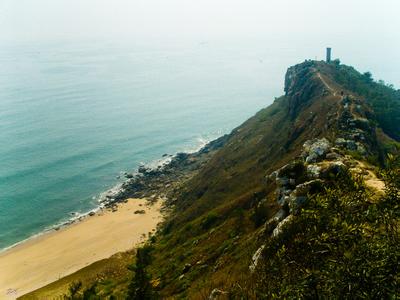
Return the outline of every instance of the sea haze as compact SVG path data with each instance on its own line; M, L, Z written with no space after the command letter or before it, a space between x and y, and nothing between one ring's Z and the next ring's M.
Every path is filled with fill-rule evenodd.
M130 43L122 44L87 42L83 43L60 43L4 46L0 51L0 145L0 249L16 243L66 220L75 212L84 213L98 205L97 200L100 194L118 183L117 176L126 171L133 171L141 163L149 163L160 158L163 154L194 149L206 141L228 132L258 110L272 102L274 96L282 93L282 78L285 66L270 60L268 47L253 48L245 46L202 43L189 43L185 45L149 45Z

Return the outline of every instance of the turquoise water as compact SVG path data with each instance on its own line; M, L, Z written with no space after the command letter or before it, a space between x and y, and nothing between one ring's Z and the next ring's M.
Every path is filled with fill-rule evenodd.
M130 42L57 43L1 46L0 54L0 249L6 247L68 220L73 212L84 213L96 207L100 194L118 184L118 176L125 171L133 171L142 163L151 163L166 153L172 154L197 148L207 141L228 132L283 93L283 78L287 67L319 53L323 56L323 46L314 44L301 45L295 50L289 45L258 42L252 43L223 43L149 44ZM399 66L387 67L377 60L373 50L361 56L354 50L352 61L360 66L377 66L371 70L394 79Z
M271 102L272 96L281 93L281 80L268 87L268 71L254 51L242 52L221 46L215 47L204 44L177 46L116 45L108 43L73 45L63 44L12 46L1 50L0 105L0 248L7 247L68 219L73 212L85 212L97 206L99 194L118 183L117 176L124 171L132 171L141 163L149 163L159 158L165 153L171 154L196 148L206 141L228 132L258 110Z

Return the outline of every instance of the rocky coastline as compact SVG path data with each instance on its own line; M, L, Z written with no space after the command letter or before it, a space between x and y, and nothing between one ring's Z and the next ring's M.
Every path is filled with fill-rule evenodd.
M118 204L127 202L129 198L145 198L150 205L163 198L165 208L171 207L176 200L179 188L182 184L193 177L201 167L212 157L214 153L224 145L228 138L228 135L224 135L208 143L199 150L192 153L188 153L180 152L173 156L164 153L163 158L169 158L166 163L153 168L142 165L138 167L137 171L133 173L124 173L126 180L119 186L106 192L104 196L99 200L100 204L98 208L90 211L84 214L80 214L75 212L71 213L71 217L68 221L64 222L10 246L0 250L0 253L5 252L19 245L53 231L58 231L63 228L73 224L84 220L85 218L95 216L100 211L104 209L114 211L118 211Z
M118 203L126 202L128 198L146 198L150 203L160 199L164 199L167 206L173 205L176 200L179 187L185 182L193 177L197 172L213 155L213 154L225 144L229 136L224 135L208 143L199 150L193 153L186 153L180 152L173 156L167 154L163 154L163 158L169 158L168 162L153 168L142 165L138 167L137 171L133 173L124 173L126 179L117 190L111 190L100 200L101 206L109 209L116 210Z

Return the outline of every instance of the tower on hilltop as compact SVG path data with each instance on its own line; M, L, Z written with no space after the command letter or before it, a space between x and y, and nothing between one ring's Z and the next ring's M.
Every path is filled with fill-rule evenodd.
M326 49L326 62L329 63L331 62L331 49L332 48L328 47Z

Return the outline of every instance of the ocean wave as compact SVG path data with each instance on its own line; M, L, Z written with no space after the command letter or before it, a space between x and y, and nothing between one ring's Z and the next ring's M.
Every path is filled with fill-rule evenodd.
M136 176L139 174L139 168L144 168L148 170L155 170L163 167L168 164L180 153L186 153L190 154L195 153L199 151L210 142L219 136L210 136L209 138L205 137L200 137L196 138L196 141L193 146L187 148L183 148L182 151L178 151L173 155L163 155L163 157L156 159L146 163L144 162L140 163L137 170L131 173L125 172L121 172L120 178L127 175ZM98 203L100 208L104 208L108 204L114 202L116 198L124 192L125 188L124 189L125 184L129 184L130 178L127 179L117 184L111 188L101 193L97 198Z
M49 233L59 230L82 220L91 214L96 213L105 208L107 204L114 202L117 197L124 192L124 184L129 184L130 178L126 178L112 187L100 193L98 196L95 196L91 199L96 203L94 208L84 212L70 212L71 217L66 220L64 219L57 223L46 228L40 232L33 235L25 239L4 248L0 249L0 253L2 253L24 243ZM178 153L186 153L191 154L199 151L210 142L222 134L218 133L219 135L213 134L215 135L197 137L195 143L191 146L184 148L180 151L178 151L173 155L165 155L162 157L146 163L143 162L139 164L137 169L130 173L122 171L120 173L120 179L129 174L136 177L139 173L138 171L141 166L149 170L155 170L169 164Z
M13 244L4 248L0 249L0 254L18 246L19 245L27 242L49 233L54 232L73 224L77 222L81 221L92 213L96 213L102 209L103 208L99 206L95 208L88 211L84 213L76 212L72 212L73 216L68 219L52 225L37 233L32 235L29 237Z

